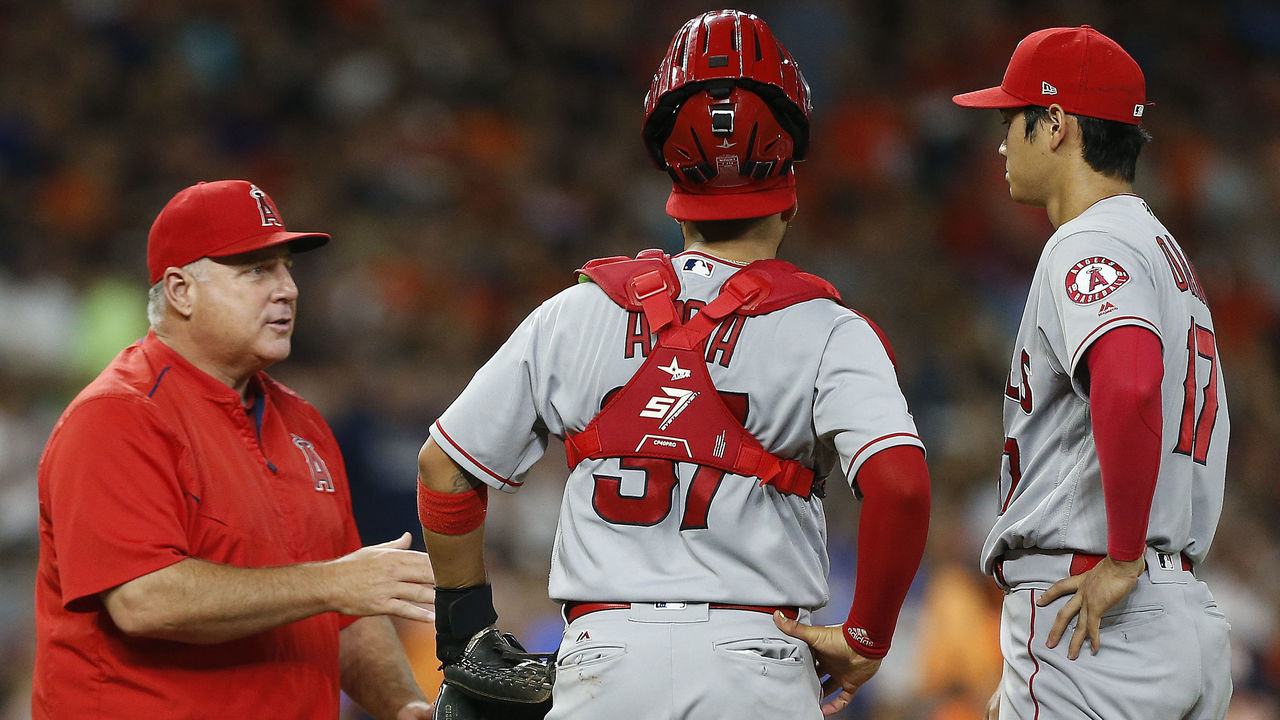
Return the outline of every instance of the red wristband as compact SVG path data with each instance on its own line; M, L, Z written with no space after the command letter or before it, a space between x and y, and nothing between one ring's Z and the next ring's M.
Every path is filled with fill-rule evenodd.
M487 485L481 484L476 488L460 493L440 493L427 488L419 478L417 493L419 519L422 527L432 532L445 535L463 535L479 527L484 521L487 510Z

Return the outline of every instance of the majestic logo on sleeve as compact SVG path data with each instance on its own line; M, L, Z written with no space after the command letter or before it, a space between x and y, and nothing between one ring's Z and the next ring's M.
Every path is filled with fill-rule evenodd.
M291 434L293 443L302 453L311 474L316 492L335 492L334 484L331 476L323 459L311 443L295 434Z
M1130 276L1120 265L1105 257L1095 256L1081 260L1071 267L1066 276L1065 287L1068 296L1075 304L1086 305L1095 302L1111 294L1128 282Z

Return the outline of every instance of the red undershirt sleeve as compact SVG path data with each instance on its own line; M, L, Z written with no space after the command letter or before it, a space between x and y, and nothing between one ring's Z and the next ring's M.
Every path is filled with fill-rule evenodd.
M1158 472L1161 449L1163 356L1159 338L1149 330L1133 325L1110 330L1091 345L1086 358L1090 376L1090 410L1096 449L1099 460L1108 526L1107 554L1117 561L1132 561L1141 557L1145 549L1148 523Z
M900 610L921 561L927 537L930 507L930 480L923 452L916 446L895 446L877 453L863 463L856 478L863 499L859 523L855 597L843 630L844 638L855 651L866 657L882 658L888 651Z

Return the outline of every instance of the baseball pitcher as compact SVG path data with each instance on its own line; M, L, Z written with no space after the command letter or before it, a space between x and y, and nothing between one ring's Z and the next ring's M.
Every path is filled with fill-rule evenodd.
M1187 255L1143 199L1131 193L1137 158L1149 136L1140 124L1147 106L1143 73L1121 46L1089 26L1040 30L1026 37L1015 50L1000 86L955 96L958 105L1000 109L1008 132L1002 144L1011 196L1019 203L1045 208L1056 230L1043 248L1023 315L1004 392L1004 452L996 521L982 551L983 568L1006 590L1002 622L1003 680L989 707L989 718L1223 718L1231 692L1227 622L1197 572L1208 554L1222 506L1229 427L1224 382L1206 293Z

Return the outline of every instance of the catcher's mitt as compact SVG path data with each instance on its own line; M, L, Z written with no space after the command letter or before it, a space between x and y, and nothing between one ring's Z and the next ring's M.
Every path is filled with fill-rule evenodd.
M474 635L468 642L459 661L444 665L444 681L435 707L434 720L496 720L510 718L514 720L541 720L550 709L555 670L554 653L527 653L513 635L489 627Z

